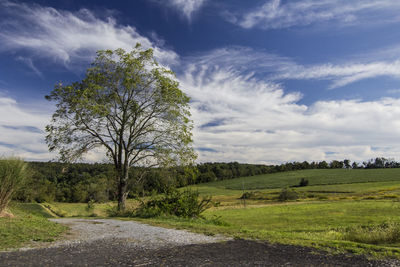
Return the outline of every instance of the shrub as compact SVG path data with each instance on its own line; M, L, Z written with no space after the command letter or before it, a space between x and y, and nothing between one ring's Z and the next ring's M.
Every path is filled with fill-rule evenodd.
M202 217L200 214L213 205L213 202L211 201L211 197L203 197L200 201L198 191L193 191L189 189L184 191L179 191L176 189L169 189L165 194L153 196L150 200L146 202L142 202L136 212L136 216L145 217L154 217L162 215L169 215L181 217L191 218Z
M303 187L308 185L309 183L309 181L307 179L303 178L302 178L299 184L299 187Z
M90 212L93 212L95 207L95 200L91 199L87 202L86 211Z
M117 206L112 207L108 208L106 212L109 217L135 217L135 211L129 208L127 208L124 210L119 210Z
M278 197L279 202L280 201L297 200L299 197L298 193L294 190L293 189L283 188Z
M11 199L14 193L22 183L27 175L27 167L26 163L22 160L17 158L9 157L11 158L0 158L0 215L5 210Z
M255 193L253 192L244 192L240 198L238 199L249 199L255 197Z
M391 222L385 222L378 225L360 226L356 226L350 227L344 230L343 239L350 241L369 244L391 244L396 243L400 241L400 224Z

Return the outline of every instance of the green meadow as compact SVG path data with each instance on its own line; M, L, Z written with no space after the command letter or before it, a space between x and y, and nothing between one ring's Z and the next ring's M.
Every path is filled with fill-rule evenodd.
M309 180L309 186L320 185L354 184L358 183L381 182L400 182L400 169L392 168L394 169L322 169L308 170L292 171L246 177L201 184L194 186L201 191L206 193L209 190L216 189L239 190L247 190L270 189L297 186L302 178Z
M358 169L352 170L335 169L331 170L309 170L286 172L233 179L190 186L190 188L197 190L204 196L210 194L218 205L203 212L204 218L188 219L169 217L145 218L130 218L147 223L167 227L185 229L210 235L222 234L235 238L248 238L282 243L316 247L334 252L349 252L378 257L400 257L400 169ZM13 211L16 216L12 219L0 218L1 248L15 247L30 240L52 240L64 230L45 219L50 216L75 217L107 217L110 209L117 204L111 203L97 203L90 209L86 203L51 203L31 204L14 204ZM11 221L16 228L26 226L26 217L31 215L34 221L46 225L46 229L52 229L52 236L41 236L38 229L36 237L27 235L16 240L8 241L14 230L5 235L4 231ZM280 201L279 196L284 188L296 193L296 199ZM302 177L309 181L308 186L298 187ZM139 203L134 200L129 200L128 204L133 209ZM243 193L247 193L248 199L241 198ZM33 231L26 228L25 233Z
M203 214L212 224L202 221L167 218L146 219L145 221L159 225L189 229L209 234L223 234L237 238L251 238L282 243L317 247L336 252L350 252L370 255L376 257L400 257L400 169L335 169L331 170L306 170L245 177L196 185L190 187L199 191L203 195L212 195L215 200L220 202L219 206L208 210ZM298 198L290 201L279 201L278 197L283 188L296 191ZM309 180L309 186L298 187L299 183L302 178ZM250 193L250 197L244 200L240 198L244 192Z

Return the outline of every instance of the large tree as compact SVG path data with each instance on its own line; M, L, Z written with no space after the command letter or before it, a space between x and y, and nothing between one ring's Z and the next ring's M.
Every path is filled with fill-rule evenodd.
M143 170L152 167L166 167L191 164L195 158L195 154L191 146L192 142L192 123L189 110L189 97L179 89L179 84L175 77L173 72L159 65L154 58L152 49L142 50L139 43L131 52L126 52L122 49L98 51L97 56L92 65L87 71L83 80L69 85L57 84L47 99L56 102L57 108L52 117L51 123L46 127L47 135L46 140L50 151L57 150L60 154L60 158L65 161L80 159L86 152L101 146L115 166L116 176L118 187L118 210L125 210L125 201L128 195L127 186L130 167L136 166Z

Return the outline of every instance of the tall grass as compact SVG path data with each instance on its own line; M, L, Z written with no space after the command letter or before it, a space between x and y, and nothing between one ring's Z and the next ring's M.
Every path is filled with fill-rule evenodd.
M348 228L344 231L343 239L355 242L370 244L392 244L400 242L400 224L392 222L385 222L378 225L360 226L356 226Z
M20 186L27 175L27 164L22 160L18 158L12 157L6 158L2 157L0 160L0 216L4 212L11 199L13 194L18 188Z

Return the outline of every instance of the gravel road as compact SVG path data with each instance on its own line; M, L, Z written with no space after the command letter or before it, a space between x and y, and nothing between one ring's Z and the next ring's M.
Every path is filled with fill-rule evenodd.
M52 246L62 246L85 242L87 243L96 242L100 240L114 239L123 240L131 247L139 247L145 249L157 249L165 247L178 246L193 244L212 243L227 240L225 237L220 236L212 237L181 230L169 229L152 226L132 221L125 221L109 219L97 219L93 220L81 219L49 219L51 220L69 226L72 234L67 240L54 243Z
M10 252L0 252L0 266L138 266L400 266L399 262L394 260L380 261L369 260L363 256L348 255L344 254L335 255L309 248L246 240L230 240L221 236L213 237L183 231L151 226L131 221L110 220L62 219L54 219L54 221L68 225L71 229L65 240L52 243L44 247L32 247Z

